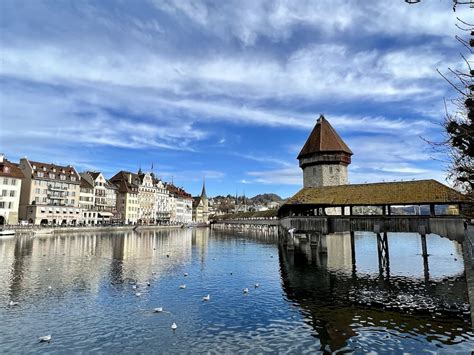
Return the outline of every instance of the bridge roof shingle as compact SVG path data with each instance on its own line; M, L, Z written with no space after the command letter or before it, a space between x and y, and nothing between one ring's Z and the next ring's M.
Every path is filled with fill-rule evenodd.
M441 204L460 203L465 202L465 197L461 194L450 187L446 186L435 180L416 180L418 181L392 182L330 186L314 188L308 187L302 189L285 203L282 208L292 205L319 205L323 206L386 205L434 204Z

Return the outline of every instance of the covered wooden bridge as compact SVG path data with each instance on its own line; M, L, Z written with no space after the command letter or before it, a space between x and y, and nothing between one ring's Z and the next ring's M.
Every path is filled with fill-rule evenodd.
M435 233L448 238L462 241L463 235L462 204L466 202L464 196L458 192L434 180L417 180L419 181L392 182L316 187L305 187L287 201L278 212L281 225L286 230L294 229L298 233L320 233L325 234L352 231L369 231L378 233L389 232L414 232Z

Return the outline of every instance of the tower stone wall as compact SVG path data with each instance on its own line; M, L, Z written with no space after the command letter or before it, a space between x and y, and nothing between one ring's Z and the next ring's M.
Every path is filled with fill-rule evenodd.
M329 164L327 165L319 165L307 166L303 168L303 183L304 187L313 187L332 186L343 185L348 184L348 172L347 165L337 164Z

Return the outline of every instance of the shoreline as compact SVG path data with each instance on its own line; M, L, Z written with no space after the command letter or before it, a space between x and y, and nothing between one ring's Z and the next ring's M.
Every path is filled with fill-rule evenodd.
M161 226L157 225L147 226L141 226L132 225L128 226L112 226L100 227L96 226L84 227L55 227L33 228L18 228L12 227L6 229L15 231L15 235L22 235L35 234L36 231L43 232L37 234L41 235L56 234L67 233L90 232L105 232L128 231L134 231L134 230L138 232L143 231L159 230L182 229L181 225L171 226Z

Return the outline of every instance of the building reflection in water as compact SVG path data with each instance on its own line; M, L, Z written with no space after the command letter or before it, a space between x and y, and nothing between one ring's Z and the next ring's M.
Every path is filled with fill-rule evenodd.
M40 297L49 291L59 295L66 293L70 290L86 289L93 292L98 292L102 282L107 281L113 284L130 283L128 282L145 283L152 278L160 277L160 273L171 272L191 259L192 247L192 239L199 250L205 248L207 235L198 233L192 238L192 230L173 230L169 231L134 232L124 233L69 234L40 237L22 236L0 241L0 287L8 291L8 299L0 299L0 302L7 303L12 300ZM109 280L104 279L103 274L109 274ZM54 282L54 290L47 289Z
M431 341L438 341L444 344L454 344L460 336L470 331L470 320L466 284L462 267L451 257L449 262L456 264L443 272L436 270L435 277L430 278L426 260L412 248L397 248L397 243L393 242L392 264L401 273L390 271L390 263L383 269L378 269L375 236L368 233L355 233L355 253L351 245L351 233L327 235L326 242L322 249L313 248L305 238L298 240L294 250L279 246L280 264L284 291L290 300L298 304L306 318L306 322L312 326L321 343L321 351L330 351L351 349L351 339L364 337L364 333L370 328L377 327L384 334L398 336L403 333L414 331L425 336ZM437 252L448 256L461 252L457 243L437 236L430 236L434 241L431 245L434 258ZM393 239L401 239L401 244L408 240L414 241L416 234L399 236ZM363 261L363 272L357 271L357 260ZM367 267L367 260L363 260L368 259L373 263L372 267Z

